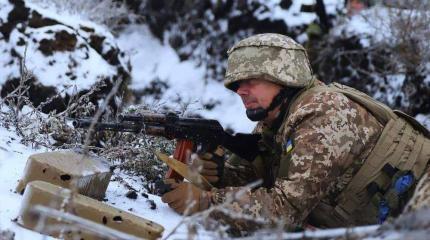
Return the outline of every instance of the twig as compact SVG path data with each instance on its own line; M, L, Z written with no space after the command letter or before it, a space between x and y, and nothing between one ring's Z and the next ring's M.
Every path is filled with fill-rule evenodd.
M358 234L362 235L376 232L380 227L380 225L370 225L368 226L363 226L351 228L338 228L334 229L312 230L307 230L302 232L296 233L284 233L280 236L277 234L270 233L266 235L261 236L260 234L257 236L266 239L283 239L287 240L306 239L333 239L344 236L352 234ZM247 240L256 239L255 235L254 237L249 237L241 238L241 240Z
M106 97L102 105L103 106L100 106L93 118L87 134L84 141L84 153L88 153L88 147L90 142L91 136L94 132L94 128L100 117L106 108L111 98L115 95L119 88L122 82L122 79L117 81L116 82L115 84L109 93Z

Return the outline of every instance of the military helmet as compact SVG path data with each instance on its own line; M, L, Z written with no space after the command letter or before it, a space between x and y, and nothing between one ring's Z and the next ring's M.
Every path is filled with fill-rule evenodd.
M299 44L289 37L279 34L266 33L255 35L240 41L228 50L228 64L224 83L226 87L232 90L236 90L238 81L253 78L261 78L288 87L305 87L309 85L312 79L312 70L305 49Z

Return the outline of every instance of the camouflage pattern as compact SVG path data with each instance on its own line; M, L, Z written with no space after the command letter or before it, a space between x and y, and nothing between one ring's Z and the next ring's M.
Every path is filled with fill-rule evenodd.
M303 87L308 86L312 79L312 72L308 58L305 49L299 44L290 38L286 36L278 34L260 34L245 39L239 42L228 51L228 65L224 84L227 88L234 89L234 83L241 80L255 78L262 78L284 86L293 87Z
M368 156L382 131L383 127L368 111L342 94L333 92L318 92L306 91L295 104L290 105L290 109L283 123L274 136L274 141L282 150L280 158L270 161L264 160L262 164L272 162L269 167L273 170L274 186L270 188L260 187L232 199L231 195L243 189L231 184L239 182L243 184L250 183L259 177L267 168L261 169L262 165L254 164L243 165L237 159L229 159L226 171L224 188L212 190L213 194L212 201L216 204L224 203L229 211L214 213L213 216L222 222L227 223L239 233L255 228L253 221L241 216L249 216L260 221L257 226L282 224L286 230L292 230L298 227L306 225L307 221L316 214L328 214L322 207L325 204L333 204L337 196L346 186ZM263 132L271 127L259 123L256 129ZM292 151L287 151L289 139L293 144ZM232 174L237 168L240 174ZM311 223L318 226L318 222Z
M405 208L403 212L403 214L405 213L417 211L421 209L428 208L430 208L430 167L429 169L428 167L426 172L420 180L418 184L412 197Z
M233 154L225 163L224 168L224 176L228 176L223 179L222 183L220 183L224 186L244 186L251 183L259 180L259 177L257 175L256 170L253 166L253 164Z

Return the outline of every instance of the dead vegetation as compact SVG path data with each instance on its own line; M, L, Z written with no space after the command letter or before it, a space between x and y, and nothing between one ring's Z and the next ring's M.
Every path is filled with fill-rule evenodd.
M89 20L107 27L114 31L122 24L132 18L133 18L133 14L131 14L126 5L126 4L120 1L110 0L98 0L92 1L78 0L74 1L60 0L31 0L30 2L36 3L40 6L45 7L49 7L53 8L57 11L67 13L71 15L79 15Z
M29 81L32 77L32 73L26 68L25 61L25 52L20 67L20 81L18 86L6 96L0 100L0 124L7 129L15 131L20 138L22 143L36 149L47 150L72 149L86 151L108 159L111 163L112 169L116 168L134 175L142 176L148 183L146 189L151 190L152 183L160 179L164 174L167 168L154 156L154 150L160 150L171 154L174 142L170 140L148 136L143 133L97 132L90 130L73 128L72 123L73 118L94 118L94 124L97 120L114 121L119 113L137 113L150 110L149 106L136 106L119 109L115 112L108 103L113 99L122 102L121 96L117 96L120 80L116 83L102 103L95 105L91 100L91 96L107 85L102 82L96 84L86 93L82 95L72 96L65 110L61 112L52 111L46 114L41 111L44 105L49 104L55 96L46 100L36 107L29 98Z
M430 61L430 46L428 42L430 35L430 6L427 1L413 0L407 3L407 8L394 4L389 6L381 5L374 6L349 19L342 19L338 21L353 22L345 27L341 24L330 33L318 41L315 41L311 51L313 55L313 66L321 80L327 82L340 82L365 92L394 108L399 109L413 116L420 114L426 114L430 112L430 93L430 83L427 77L430 72L428 65ZM365 26L354 24L356 19L360 19L359 23ZM354 33L359 32L364 28L364 33Z

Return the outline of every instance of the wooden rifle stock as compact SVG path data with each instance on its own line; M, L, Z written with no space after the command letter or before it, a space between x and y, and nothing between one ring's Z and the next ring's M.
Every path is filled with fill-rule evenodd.
M190 140L182 139L178 139L177 142L175 150L173 156L173 158L186 164L190 154L191 154L194 146L194 143ZM178 173L171 168L170 167L167 173L166 172L165 178L172 178L181 181L183 180L183 176Z

